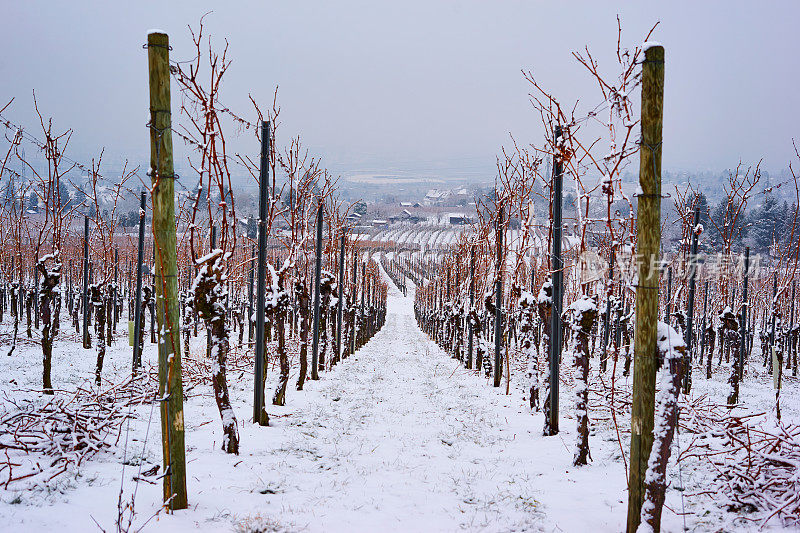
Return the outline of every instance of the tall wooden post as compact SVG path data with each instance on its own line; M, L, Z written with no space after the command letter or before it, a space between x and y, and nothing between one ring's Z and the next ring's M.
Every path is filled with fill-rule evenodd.
M315 380L319 379L318 371L319 341L320 334L319 330L320 318L320 285L321 267L322 245L323 217L323 203L320 197L316 225L317 225L315 265L314 284L313 321L312 366L310 379Z
M638 285L636 291L636 312L634 354L633 398L631 428L631 443L627 529L628 533L635 532L640 522L644 479L653 441L656 365L659 276L661 175L664 74L664 48L658 44L646 47L643 68L641 119L640 171L639 176L641 193L638 199L637 224L637 255Z
M153 228L155 255L155 287L159 340L159 396L161 403L162 442L165 473L163 478L164 498L171 510L187 508L187 495L186 491L183 401L177 280L177 251L174 186L176 177L174 173L171 126L169 43L167 34L154 32L149 34L147 43L149 72L150 102L151 177L153 210Z
M264 395L265 334L266 262L266 244L267 240L266 227L268 212L269 160L271 129L268 121L262 121L261 128L261 145L259 187L258 251L257 266L255 354L254 375L254 422L264 426L268 425L269 421L265 408Z

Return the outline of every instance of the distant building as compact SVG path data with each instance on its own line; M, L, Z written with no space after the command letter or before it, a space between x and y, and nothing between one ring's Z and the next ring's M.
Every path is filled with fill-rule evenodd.
M416 224L422 221L421 217L415 215L407 209L404 209L400 214L389 217L390 222L395 223L407 223Z
M346 218L346 221L351 224L359 224L363 216L357 213L353 212L349 214L348 214Z
M432 189L427 192L423 201L426 206L465 206L474 199L466 188L461 187L450 190L446 190Z
M432 189L427 192L425 197L423 201L425 205L431 206L434 205L441 205L445 203L450 194L450 191L444 191L437 189Z
M454 225L469 225L475 222L469 217L462 213L449 213L448 218L449 224Z
M357 225L350 228L349 233L352 234L363 235L370 234L372 229L371 227L359 225Z

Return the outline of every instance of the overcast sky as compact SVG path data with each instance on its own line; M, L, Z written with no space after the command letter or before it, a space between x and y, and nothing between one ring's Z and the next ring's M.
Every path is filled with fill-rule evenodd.
M146 52L141 48L151 27L169 32L175 60L192 58L187 24L196 24L204 11L215 10L206 20L207 29L218 41L228 38L232 62L221 98L233 108L249 114L248 92L266 106L278 84L284 136L300 133L313 150L340 172L369 168L441 169L443 173L488 168L511 131L521 141L541 143L540 121L531 109L520 69L529 69L564 102L598 95L588 76L569 54L587 45L609 69L616 42L616 14L623 18L623 44L636 45L655 22L662 21L653 38L666 45L664 168L673 170L722 169L764 157L766 168L779 169L790 161L799 108L796 50L800 49L797 2L500 2L479 1L171 2L130 2L8 2L5 6L0 67L0 97L17 99L5 115L34 131L31 90L35 88L41 109L61 126L75 129L73 157L84 158L101 147L139 162L148 155L148 104ZM254 140L246 137L235 148L259 150Z

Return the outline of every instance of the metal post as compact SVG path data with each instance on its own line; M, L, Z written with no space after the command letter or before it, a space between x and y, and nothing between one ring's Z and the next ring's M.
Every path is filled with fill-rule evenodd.
M473 245L470 250L470 273L469 296L469 312L471 313L474 307L475 293L475 246ZM468 350L466 368L468 369L472 369L473 363L473 336L474 334L472 320L468 319L467 323L468 327Z
M667 276L667 290L666 297L665 314L664 321L666 324L670 324L671 312L671 297L672 275L672 268L669 266Z
M737 371L739 380L743 379L743 370L746 350L748 307L748 276L750 249L746 246L745 253L743 279L742 306L740 320L740 336ZM774 321L773 323L773 336L774 334Z
M502 347L502 307L503 285L502 281L503 261L502 246L503 248L503 227L504 209L501 205L496 223L496 242L497 248L495 294L495 334L494 342L495 346L494 363L494 379L493 383L494 387L499 387L501 383L502 373L502 359L501 355Z
M140 207L139 234L137 258L138 257L136 272L136 284L134 308L134 330L133 363L133 372L135 373L137 368L141 366L141 358L142 354L139 351L139 339L142 334L141 327L141 320L142 280L142 275L144 250L145 210L146 193L141 191Z
M253 312L253 301L254 279L255 266L253 263L256 258L256 247L252 246L251 258L252 260L249 271L249 279L248 286L249 284L248 297L248 314L247 318L248 326L248 342L252 342L253 334L253 322L252 318Z
M688 391L691 381L693 328L694 324L693 320L694 310L696 279L696 270L698 239L697 227L699 223L699 208L695 208L693 224L691 229L692 237L690 249L689 268L689 290L687 304L686 330L684 334L687 351L688 365L686 365L686 372L684 378L684 389Z
M613 246L610 251L609 264L609 286L606 292L606 311L604 316L603 333L603 349L601 353L600 364L601 362L601 371L605 372L607 365L608 354L607 351L610 335L611 319L611 301L610 297L613 290L613 282L614 260L615 256Z
M336 354L336 359L341 359L342 325L343 304L344 294L344 281L345 259L345 254L346 236L343 232L341 236L341 240L339 260L339 272L338 281L339 297L337 303Z
M217 233L216 228L212 223L210 234L210 247L209 252L211 252L215 249L216 245L216 241ZM212 346L211 337L211 326L209 323L206 328L207 328L207 346L206 355L209 360L211 357L211 344Z
M83 288L82 301L83 323L83 348L87 349L91 348L91 341L89 333L88 294L89 271L88 256L89 224L89 217L85 215L83 251Z
M787 359L789 359L791 363L793 372L793 376L797 376L796 354L794 347L794 335L793 331L794 327L795 309L796 287L796 283L794 279L792 282L792 294L790 306L790 317L788 327L788 339Z
M357 276L357 270L356 251L354 248L352 256L353 267L352 274L352 298L351 307L354 307L358 291L356 286ZM350 356L356 351L356 326L358 319L354 310L353 313L353 318L351 326L350 345L348 352Z
M264 329L265 325L266 269L266 244L267 240L266 227L268 212L269 160L271 133L269 121L261 121L261 145L259 187L258 251L257 268L256 313L256 332L254 382L254 408L253 421L263 426L268 425L269 420L264 405L264 354L265 348Z
M320 310L320 286L322 246L323 218L323 203L321 197L318 208L317 219L316 251L315 260L314 293L312 359L311 380L319 380L318 369L319 336Z
M113 323L113 327L115 331L118 323L118 297L119 291L118 272L119 256L118 251L118 247L115 247L114 252L114 288L112 293L113 303L112 301Z
M769 343L770 355L768 361L768 367L772 374L772 366L773 364L771 358L772 350L774 350L775 340L777 301L777 271L773 273L773 295L771 309L771 324L769 338Z
M365 314L364 312L365 308L365 297L367 289L366 266L366 261L363 261L361 267L362 273L361 278L362 282L362 286L359 315L360 317L359 321L361 325L359 333L360 340L359 341L359 347L363 346L365 339L366 321L364 320Z
M554 158L553 173L553 231L552 254L552 295L551 330L549 352L549 363L550 375L548 380L549 390L549 418L546 429L546 435L556 435L559 431L559 369L562 343L561 332L561 322L563 274L563 261L561 255L562 236L563 164L560 158ZM561 138L562 132L560 124L555 130L555 143Z

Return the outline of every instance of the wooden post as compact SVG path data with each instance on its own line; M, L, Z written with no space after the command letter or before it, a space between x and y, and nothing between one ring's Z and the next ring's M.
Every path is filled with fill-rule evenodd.
M322 245L323 219L323 203L320 197L318 209L316 227L317 232L316 239L316 247L314 283L313 321L312 364L310 380L319 380L318 370L319 342L320 333L319 331L320 317L320 287L321 267Z
M257 268L255 343L254 384L254 422L264 426L268 425L269 421L265 408L264 394L265 334L264 330L265 326L266 270L266 244L267 240L266 227L268 212L269 157L270 147L270 126L268 121L261 121L261 143L259 189L258 249Z
M187 508L182 378L180 348L179 309L177 282L177 251L174 186L176 177L174 173L171 126L169 43L167 34L154 32L149 34L147 43L149 72L150 104L151 177L153 210L153 229L155 256L155 288L159 337L159 397L161 404L162 439L165 474L163 478L164 500L171 510Z
M636 308L631 436L631 443L627 529L628 533L634 533L640 522L644 480L653 441L656 365L659 276L661 174L664 73L664 48L659 45L646 46L643 65L642 100L641 108L640 187L637 216L637 259L638 283L635 302Z

